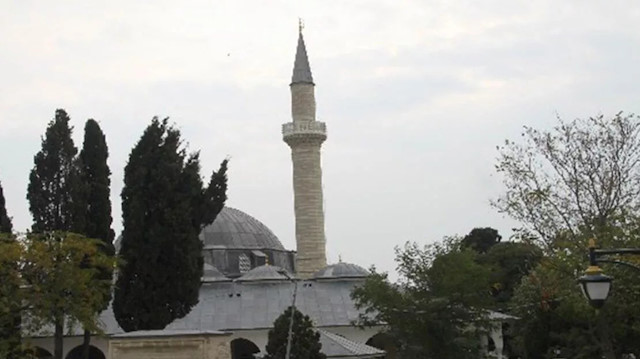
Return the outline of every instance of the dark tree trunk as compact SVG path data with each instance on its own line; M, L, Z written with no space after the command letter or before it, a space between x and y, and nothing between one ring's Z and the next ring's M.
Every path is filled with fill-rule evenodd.
M54 359L63 359L63 349L64 321L64 317L58 317L55 322L54 346Z
M91 337L91 333L89 330L85 330L84 333L83 343L82 358L85 359L89 359L89 353Z

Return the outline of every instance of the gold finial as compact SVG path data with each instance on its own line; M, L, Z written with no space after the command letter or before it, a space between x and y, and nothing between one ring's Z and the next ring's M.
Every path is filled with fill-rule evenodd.
M299 18L299 33L302 33L302 31L304 28L304 23L302 19L303 18Z
M589 248L596 248L596 243L594 238L593 238L589 239L588 249Z

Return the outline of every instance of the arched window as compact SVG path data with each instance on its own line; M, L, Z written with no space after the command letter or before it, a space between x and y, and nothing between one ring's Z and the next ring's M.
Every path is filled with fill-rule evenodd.
M34 355L35 358L42 359L49 359L53 358L53 355L48 351L40 347L35 347L31 349L31 351Z
M67 354L66 359L83 359L83 347L84 346L80 345L74 348ZM105 356L102 351L94 346L89 345L89 359L105 359Z
M387 334L383 333L378 333L373 336L367 340L365 344L375 348L383 350L386 352L385 359L395 359L397 356L397 348L393 340Z
M238 338L231 341L231 353L232 359L255 359L255 354L260 352L260 349L252 342L246 339L242 338Z

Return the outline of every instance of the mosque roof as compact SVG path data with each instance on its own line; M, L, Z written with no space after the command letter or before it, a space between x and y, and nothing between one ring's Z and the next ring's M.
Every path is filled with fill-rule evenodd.
M200 238L203 242L205 248L210 249L216 248L227 249L264 249L285 250L282 244L270 229L261 222L248 214L237 209L225 206L218 215L214 222L203 229L200 234Z
M346 357L351 358L355 357L364 358L369 358L382 357L385 355L385 351L376 348L368 345L351 341L340 335L323 330L319 330L322 347L321 351L329 358L336 357Z
M290 280L287 276L282 273L287 271L282 268L277 266L267 265L262 265L264 266L259 266L250 270L235 281L244 282L257 281L280 280Z
M203 272L202 281L205 282L229 281L231 281L231 279L227 277L222 273L214 266L206 262L203 265Z
M343 278L341 279L350 278L363 278L367 277L370 273L365 269L357 265L349 263L341 262L335 264L329 265L313 274L313 279L332 279Z
M308 59L306 48L303 36L300 30L298 41L295 59L293 72L292 79L292 84L301 83L306 83L313 84L313 80Z
M262 329L272 328L274 320L291 305L294 287L291 281L258 281L254 283L220 281L202 283L198 304L184 317L173 322L164 329L170 332L181 331L216 331ZM310 316L316 327L352 326L353 322L357 320L360 313L355 307L350 295L353 288L359 283L355 281L310 281L298 281L296 307L303 313ZM111 306L102 312L99 319L106 335L121 334L123 331L116 322ZM40 336L49 334L52 328L42 328ZM82 328L78 327L73 329L76 335L82 335Z

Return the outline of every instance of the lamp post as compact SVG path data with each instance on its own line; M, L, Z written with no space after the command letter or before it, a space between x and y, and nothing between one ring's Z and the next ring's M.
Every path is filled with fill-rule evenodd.
M294 322L294 317L296 309L295 304L296 304L297 288L297 280L289 275L289 273L285 271L287 270L283 270L278 272L287 278L294 285L294 289L292 299L291 310L291 314L288 331L286 349L285 355L285 359L290 359L291 350L292 344L293 326Z
M607 255L617 255L640 254L640 248L599 249L596 249L595 239L590 239L589 244L589 259L590 263L583 276L578 279L582 291L585 296L593 307L597 308L601 308L608 297L611 287L612 281L612 277L603 274L603 270L599 267L599 263L611 263L619 265L623 265L640 271L640 267L630 263L608 258Z

